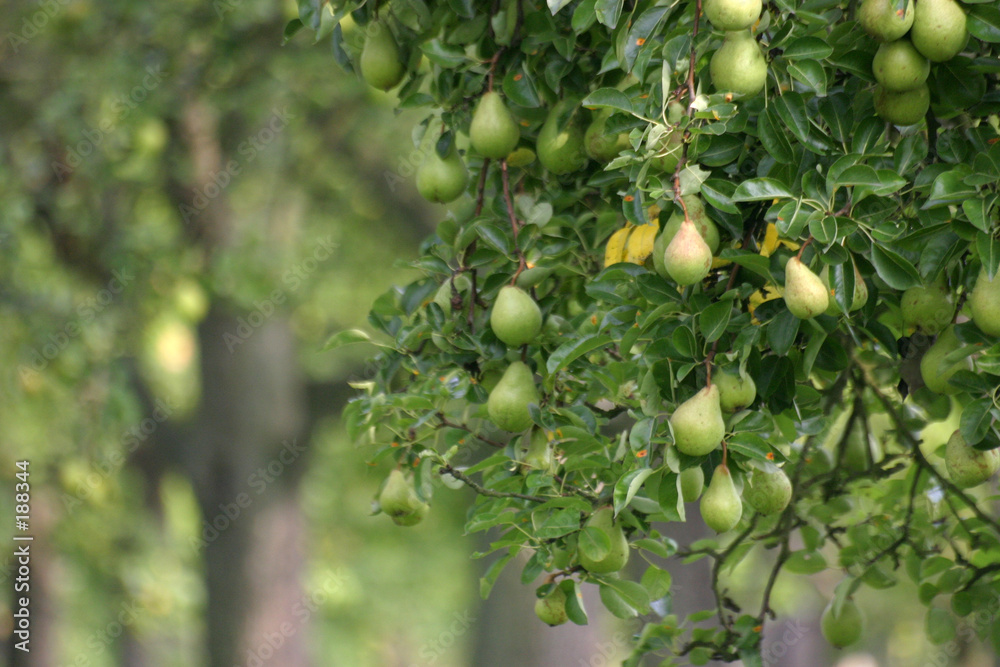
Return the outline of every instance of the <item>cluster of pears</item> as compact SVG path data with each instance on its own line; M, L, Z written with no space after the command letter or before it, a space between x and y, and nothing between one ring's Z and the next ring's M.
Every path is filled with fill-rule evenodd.
M429 511L429 505L419 497L412 482L398 469L394 469L387 478L378 497L379 504L381 511L389 516L398 526L412 526L420 523Z
M752 32L752 27L758 22L762 9L762 0L704 0L703 11L713 27L726 33L722 45L713 55L710 62L711 78L717 91L743 96L756 95L765 87L767 75L767 64L763 53Z
M904 10L896 11L894 0L864 0L858 12L858 20L865 31L881 43L873 60L873 73L878 84L875 93L875 109L879 116L894 124L904 126L916 124L926 115L930 105L930 93L926 82L929 75L931 62L944 62L956 56L965 46L968 40L965 12L955 0L920 0L915 6L913 0L908 0Z
M664 278L672 280L681 286L691 285L699 282L707 276L711 268L714 253L718 251L720 240L719 232L716 225L706 213L703 202L698 195L685 195L681 197L688 215L678 211L672 213L654 241L652 257L655 271Z
M498 427L510 432L526 431L532 424L529 405L540 403L540 396L530 368L520 360L509 365L489 395L487 403L487 411L490 418ZM516 286L508 285L501 288L490 315L490 325L497 338L510 347L520 347L533 341L542 330L542 314L537 304L526 291Z

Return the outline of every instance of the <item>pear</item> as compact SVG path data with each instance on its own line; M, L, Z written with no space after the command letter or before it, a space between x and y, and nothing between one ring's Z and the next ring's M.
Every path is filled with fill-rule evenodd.
M362 76L368 84L375 88L387 91L399 84L405 73L405 67L401 61L399 49L388 26L383 23L371 23L367 31L367 36L360 55L360 69Z
M520 129L499 94L494 91L488 91L481 97L473 114L469 132L470 142L473 148L484 157L503 160L516 147L520 137Z
M499 381L490 393L487 402L487 411L490 418L499 428L512 432L525 431L532 423L528 405L540 403L540 397L534 382L533 375L529 367L521 361L515 361L508 367Z
M724 31L736 31L748 29L754 25L759 17L762 9L762 0L705 0L702 5L704 13L714 28Z
M845 599L839 613L835 613L833 599L828 604L821 615L821 630L824 637L833 647L842 648L858 642L862 634L864 619L859 607L850 599Z
M911 90L900 92L891 92L880 85L876 85L874 100L875 111L879 117L895 125L908 126L916 124L923 120L930 106L930 92L928 87L925 83Z
M549 441L547 434L542 429L534 429L531 435L527 449L524 455L523 460L526 469L525 472L532 470L539 470L550 473L554 473L555 469L552 447Z
M584 141L586 153L590 158L602 163L606 163L618 157L620 152L631 147L627 133L606 134L605 130L607 121L613 113L613 109L605 109L594 115L594 116L584 135Z
M863 472L869 469L875 457L871 452L869 440L862 419L859 415L854 421L844 443L844 451L842 461L844 468L853 472Z
M720 245L720 238L718 229L715 223L706 213L703 203L698 195L682 195L683 199L687 208L690 219L713 255L717 252ZM663 257L667 247L678 232L684 220L683 211L674 211L669 217L654 242L652 259L656 272L665 279L671 278L664 265Z
M560 175L583 169L588 159L584 149L584 132L574 117L564 126L560 127L560 117L565 115L568 107L567 103L561 101L552 108L540 130L536 143L537 157L544 167L554 174Z
M545 597L536 599L534 610L538 618L550 626L555 626L563 624L568 621L568 616L566 610L566 595L562 588L557 586Z
M432 149L417 169L416 182L418 192L429 201L439 203L447 203L455 200L464 192L468 182L468 172L462 160L453 146L446 158L441 158L437 151Z
M889 42L899 39L907 33L914 21L914 5L913 0L908 0L905 10L900 14L895 8L895 0L863 0L858 12L858 19L863 29L872 37L880 41Z
M784 297L788 310L796 317L800 319L809 319L825 312L829 304L829 293L821 279L796 257L792 257L787 263L785 268L786 276L785 280Z
M503 286L499 293L490 316L490 325L498 339L511 347L517 347L532 342L540 333L542 325L542 315L538 306L528 293L516 286Z
M993 280L989 280L988 275L985 269L981 269L974 288L969 299L972 320L982 332L994 336L1000 336L1000 277L995 275Z
M910 37L915 48L932 62L943 62L951 59L963 49L968 41L967 20L965 12L955 0L920 0L916 6Z
M712 251L691 220L685 218L677 232L668 244L663 255L663 265L669 276L680 286L690 285L699 282L706 277L711 269L712 259Z
M706 525L718 533L728 532L738 524L742 515L742 503L734 485L729 469L724 465L719 465L715 470L707 488L702 496L699 508L703 519Z
M685 469L680 472L680 481L682 498L685 503L695 502L701 496L704 486L704 470L699 466L689 468Z
M676 446L679 451L690 456L704 456L717 448L725 435L725 423L721 411L719 387L713 384L705 387L679 406L669 418Z
M723 371L721 371L714 376L714 383L719 389L721 409L726 412L736 412L745 408L752 404L756 397L756 388L754 380L742 370L736 375Z
M657 150L657 156L652 159L652 166L661 173L671 175L675 172L677 166L683 154L684 136L683 130L675 129L668 132L659 141L660 146Z
M866 305L868 298L868 291L867 286L864 280L856 266L854 266L855 278L854 294L850 308L851 313L858 310ZM829 291L829 303L825 312L830 315L837 316L842 313L839 303L835 300L835 292L830 281L829 270L829 266L825 265L820 273L820 278Z
M962 489L976 486L986 481L1000 469L1000 449L978 450L968 445L960 432L956 430L948 440L945 452L945 462L949 476L954 484Z
M596 574L605 574L618 571L625 567L629 558L629 545L620 524L614 524L614 514L611 507L596 510L587 521L586 526L596 528L606 533L610 539L610 549L605 557L596 561L589 558L582 549L579 553L580 565L589 572Z
M389 475L379 495L379 504L382 512L390 516L397 525L410 526L417 524L423 519L430 506L418 497L412 483L408 481L400 470L395 469Z
M951 384L947 381L958 371L963 369L972 370L972 362L969 356L948 365L942 363L947 355L961 347L961 343L958 339L953 326L949 326L939 335L937 339L924 354L920 362L920 368L921 376L926 386L932 391L939 394L954 394L961 390Z
M790 501L792 493L791 483L785 472L780 468L775 467L773 471L768 472L754 467L749 480L749 485L744 487L743 495L747 502L758 512L765 515L773 514L783 511Z
M877 81L886 91L897 92L913 90L926 82L930 71L930 61L917 51L909 40L901 39L891 42L882 44L876 52L873 61L873 73Z
M750 96L758 94L764 87L767 77L767 64L760 47L749 30L727 32L723 44L713 55L710 62L710 72L715 89L720 92L728 92L737 95Z
M916 331L928 336L938 335L953 320L956 308L955 298L948 286L943 272L934 282L927 286L918 285L908 288L902 295L900 305L904 328L914 327Z

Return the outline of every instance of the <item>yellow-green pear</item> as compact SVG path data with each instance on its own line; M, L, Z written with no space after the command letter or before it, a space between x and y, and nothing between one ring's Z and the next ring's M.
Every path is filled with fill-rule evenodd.
M880 85L876 85L874 97L874 104L877 115L883 119L895 125L908 126L916 124L923 120L930 106L930 92L928 86L924 83L911 90L899 92L892 92Z
M724 533L735 527L739 522L742 515L742 502L737 492L729 470L725 465L718 465L715 470L707 488L702 496L699 508L703 519L706 525L718 533Z
M958 429L948 439L945 452L945 461L948 474L954 484L962 489L976 486L986 481L1000 469L1000 449L978 450L968 445Z
M684 138L684 132L679 129L675 129L666 132L660 140L656 155L652 160L652 165L655 170L662 174L672 175L675 171L683 154Z
M499 381L490 393L487 402L487 411L490 418L499 428L511 432L520 432L530 427L532 423L528 405L540 403L540 397L530 368L520 360L510 364Z
M895 9L895 0L863 0L858 12L858 19L863 29L871 36L879 41L890 42L903 37L910 29L914 21L914 5L913 0L908 0L905 8L901 13Z
M863 630L864 618L858 606L850 599L845 599L838 614L835 612L834 603L832 599L823 612L821 618L821 630L824 637L833 647L842 648L854 644L860 639Z
M785 269L786 274L784 292L784 300L789 311L799 319L809 319L825 312L829 304L829 293L821 279L796 257L792 257L787 263Z
M538 618L550 626L557 626L565 623L569 620L566 610L566 595L562 588L557 585L546 597L538 598L535 603L534 609Z
M618 157L621 151L630 148L628 133L606 134L606 124L614 109L609 108L594 114L593 119L584 134L584 141L586 153L590 158L602 163L606 163Z
M532 342L540 333L542 325L542 314L537 304L528 293L516 286L503 286L499 293L490 316L490 325L498 339L511 347L517 347Z
M663 265L668 275L679 285L684 286L694 284L705 278L711 270L712 258L712 251L699 232L692 221L685 219L681 224L677 232L668 244L663 255Z
M410 526L420 522L426 514L429 508L428 504L420 499L411 483L400 470L394 469L388 477L379 495L379 504L382 512L390 516L397 525Z
M533 470L539 470L550 473L555 472L555 463L552 448L548 436L544 430L540 429L536 429L532 431L527 448L523 457L525 472Z
M704 0L702 7L705 15L711 23L714 28L723 31L733 31L744 30L752 27L759 17L762 9L762 0Z
M868 470L875 458L871 450L869 439L861 416L856 416L844 443L844 450L841 462L846 469L853 472L862 472Z
M868 297L868 292L867 285L856 266L854 267L855 279L854 293L850 309L853 312L863 307L867 303ZM830 281L829 265L825 265L819 275L822 281L829 291L829 303L825 313L831 315L835 316L843 314L839 304L835 298L835 290Z
M933 344L927 350L921 360L920 365L921 376L926 386L932 391L939 394L954 394L960 392L959 388L950 384L949 379L959 370L972 370L973 366L971 358L967 357L955 362L949 363L944 362L945 357L962 346L956 334L953 325L944 329Z
M714 384L705 387L680 405L669 418L676 446L679 451L690 456L704 456L719 447L725 435L725 423L721 409L719 388Z
M989 280L986 270L982 269L979 274L974 288L969 298L969 303L972 320L982 332L994 336L1000 336L1000 278L996 274L993 280Z
M629 558L629 544L620 524L614 523L614 514L612 508L603 508L594 512L586 523L586 527L594 527L606 533L610 540L610 547L608 553L599 560L594 560L589 557L584 549L579 552L580 565L589 572L596 574L605 574L618 571L625 567Z
M687 208L689 217L713 255L717 252L720 245L720 237L718 229L715 223L706 213L703 202L698 195L691 194L681 196ZM684 219L683 211L674 211L663 225L654 242L652 258L655 270L662 278L672 279L666 269L663 258L667 247L676 235Z
M365 42L360 55L360 69L362 76L368 84L375 88L387 91L399 84L405 73L405 68L401 60L398 46L387 24L374 22L368 27Z
M943 62L951 59L964 48L968 40L966 13L955 0L920 0L916 5L910 37L915 48L932 62Z
M792 494L792 488L791 483L785 472L780 468L776 467L770 471L754 468L746 485L743 492L744 499L758 512L766 515L773 514L783 511L790 501Z
M704 486L704 470L699 466L695 466L681 471L680 476L681 494L684 502L688 503L696 501L701 496Z
M416 182L418 192L429 201L437 203L447 203L455 200L464 192L468 182L468 172L463 161L453 146L447 156L442 159L436 150L431 149L417 169Z
M716 91L745 96L757 95L764 88L767 77L767 64L760 47L749 30L727 32L723 44L713 55L710 62L710 73Z
M568 103L560 102L550 111L540 130L536 143L536 152L539 160L545 168L554 174L560 175L583 169L588 159L584 149L584 131L575 117L560 127L560 117L565 115L568 110Z
M887 91L900 92L914 89L925 83L930 71L930 61L920 53L916 49L908 39L903 38L895 41L881 44L874 57L872 69L877 82Z
M939 333L954 320L956 305L954 295L948 285L943 272L935 281L926 286L918 285L905 290L901 298L900 305L905 330L912 327L918 332L931 337Z
M499 94L494 91L488 91L480 98L472 117L469 134L471 145L478 153L488 158L503 159L516 147L520 137L519 127Z
M718 386L720 398L720 406L723 411L732 413L743 409L752 404L756 397L756 386L754 380L744 371L740 371L737 375L720 370L713 378L714 385Z

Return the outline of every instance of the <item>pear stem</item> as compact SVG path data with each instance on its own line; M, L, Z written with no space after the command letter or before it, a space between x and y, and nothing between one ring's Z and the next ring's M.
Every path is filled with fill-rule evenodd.
M519 224L516 217L512 200L510 193L509 178L507 163L505 159L501 161L502 182L504 199L506 204L513 234L514 248L518 258L518 268L511 280L510 284L514 285L521 272L526 268L526 264L524 256L518 244L518 240Z
M796 256L797 259L801 260L802 255L806 247L815 239L810 235L800 248Z

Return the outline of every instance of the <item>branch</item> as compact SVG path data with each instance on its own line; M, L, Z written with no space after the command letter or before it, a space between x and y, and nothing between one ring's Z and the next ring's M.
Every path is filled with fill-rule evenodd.
M480 495L499 498L514 498L521 499L533 502L543 503L548 502L548 499L536 496L514 493L504 492L500 492L488 489L479 484L463 473L454 468L451 465L447 464L438 469L441 474L448 474L464 483Z
M518 258L519 266L511 281L512 286L519 275L526 267L525 259L518 243L519 224L516 218L514 207L510 193L509 182L509 178L506 160L502 160L501 165L503 194L508 212L513 234L514 248Z
M445 427L458 429L469 433L481 441L495 447L502 448L507 446L503 443L483 437L466 425L452 422L445 417L441 412L437 416L440 421L440 427Z

